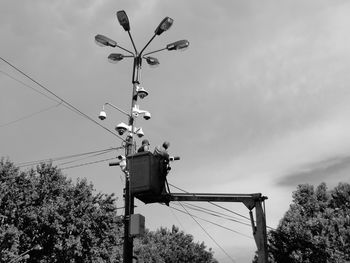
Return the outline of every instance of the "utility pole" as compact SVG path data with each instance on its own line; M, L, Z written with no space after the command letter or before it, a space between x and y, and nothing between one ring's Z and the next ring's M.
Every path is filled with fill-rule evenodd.
M130 185L130 171L127 177L126 175L125 194L125 200L124 223L124 235L123 254L123 258L124 262L132 262L133 252L133 238L130 234L130 219L132 214L134 214L134 197L131 192ZM136 104L137 100L137 91L136 93L137 84L139 84L139 72L141 68L141 64L142 58L138 55L134 58L133 71L132 81L133 87L132 95L131 112L128 124L131 128L132 132L134 129L134 125L133 110ZM135 153L134 143L133 136L128 136L126 141L125 156L129 156Z
M187 48L190 43L186 40L180 40L169 44L164 48L143 54L145 50L153 40L157 36L168 30L172 25L173 19L166 17L163 19L154 32L152 37L139 53L130 32L130 27L129 20L124 9L115 13L120 24L128 34L134 50L133 52L125 48L118 45L117 42L103 35L96 35L95 40L97 44L102 46L117 47L128 53L128 55L113 53L108 56L109 61L114 63L120 61L125 58L133 58L132 89L132 98L130 114L127 113L110 103L105 103L104 106L108 105L129 116L128 125L121 123L117 125L116 129L119 135L123 135L128 130L128 134L125 140L125 158L134 154L136 144L134 136L135 134L139 137L144 136L142 128L137 129L134 125L135 119L139 114L144 114L145 119L150 119L150 113L139 109L138 105L136 105L138 97L142 99L148 95L148 93L144 88L140 86L140 81L139 77L143 58L149 65L154 66L159 64L158 59L150 56L149 55L165 50L179 50ZM133 238L130 234L130 221L131 217L134 213L134 197L130 189L130 179L133 175L131 172L131 164L128 160L126 166L122 169L126 176L124 194L125 203L124 220L124 234L123 257L123 263L132 263L133 253ZM99 116L102 121L107 117L103 108ZM119 164L111 164L115 166Z

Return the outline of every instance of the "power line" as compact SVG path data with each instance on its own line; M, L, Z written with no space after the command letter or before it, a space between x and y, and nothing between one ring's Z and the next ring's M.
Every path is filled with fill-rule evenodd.
M13 80L29 88L45 97L57 103L61 102L61 100L58 101L44 93L36 89L24 82L3 71L0 70L0 72Z
M212 210L208 209L198 206L191 204L184 203L186 204L184 205L190 209L204 213L224 219L238 223L244 225L251 227L251 225L247 223L240 221L233 217L231 217L225 214Z
M48 111L61 105L62 103L63 102L59 102L58 104L50 106L50 107L45 108L41 110L30 114L19 118L10 122L2 124L1 126L0 124L0 128L2 128L13 124L18 122L29 118L44 112Z
M247 217L231 210L227 208L214 203L209 201L209 203L220 208L225 210L234 214L250 221L250 218Z
M58 163L57 165L59 166L69 164L80 161L85 160L89 158L90 158L106 154L111 152L112 151L108 150L106 151L105 151L91 155L90 155L86 157L80 158L75 160L69 161L67 161L63 163Z
M190 215L201 220L209 223L219 227L235 233L241 235L250 239L252 239L252 237L244 234L240 232L227 227L223 226L211 221L200 217L192 214ZM171 206L168 206L171 208L180 212L188 215L188 213L186 212ZM180 204L183 208L182 203L181 205L179 201L179 206Z
M217 242L204 228L194 217L194 215L193 217L183 205L179 202L179 204L183 207L187 214L191 216L191 217L200 227L207 235L221 250L226 256L232 260L232 262L237 262L223 249Z
M26 77L39 86L52 95L56 98L63 102L66 107L72 111L91 121L104 129L110 133L114 135L123 141L125 141L122 137L102 125L89 116L84 113L67 101L63 99L47 88L34 79L6 60L4 58L0 57L1 60Z
M250 221L250 218L247 217L231 210L224 207L216 204L210 201L207 202L210 203L210 204L218 207L227 211L229 211L229 212L241 217ZM169 185L177 189L186 193L190 193L189 192L176 186L169 183Z
M21 167L30 166L37 164L39 164L45 162L52 162L79 157L94 154L104 152L110 152L108 151L123 149L123 147L118 147L114 148L110 148L99 150L87 152L76 154L66 156L62 156L53 158L50 158L33 161L24 162L16 164L17 167Z
M92 162L86 163L81 164L67 167L60 168L60 170L65 170L74 168L79 167L80 167L93 164L107 161L116 159L115 156L114 158L110 158L96 161Z

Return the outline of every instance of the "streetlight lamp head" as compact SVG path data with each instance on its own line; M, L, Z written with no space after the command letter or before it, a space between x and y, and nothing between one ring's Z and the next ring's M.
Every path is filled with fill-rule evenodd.
M164 18L158 26L155 31L155 34L158 35L162 34L163 32L168 30L172 25L173 23L173 19L169 18L171 17L168 17Z
M189 47L189 41L187 40L180 40L175 42L174 42L167 45L166 48L166 49L170 51L171 50L184 50Z
M113 53L108 56L108 61L112 63L116 63L122 60L123 60L124 56L123 54L117 53Z
M120 24L124 29L126 31L130 31L130 26L128 17L125 11L123 10L119 10L121 11L118 11L116 15L117 15L118 20Z
M116 47L117 45L116 41L113 40L103 35L96 35L95 37L95 41L98 45L103 46L107 46Z
M136 88L137 95L140 99L144 99L147 95L148 97L148 92L142 87L137 85Z
M158 59L157 58L148 56L147 58L146 56L146 59L147 63L151 66L158 66L160 64Z
M100 120L105 120L106 118L106 112L105 111L101 111L98 117L99 117Z

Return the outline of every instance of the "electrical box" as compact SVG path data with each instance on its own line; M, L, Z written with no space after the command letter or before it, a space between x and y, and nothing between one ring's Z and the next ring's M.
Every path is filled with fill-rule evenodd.
M131 194L145 203L151 203L158 202L159 197L162 193L164 189L165 185L165 181L166 175L162 173L162 169L160 159L152 154L151 152L140 152L127 157L127 166L129 171L130 177L130 188Z
M139 214L134 214L130 215L130 223L129 227L130 235L133 236L140 236L144 235L145 231L145 218L143 215Z

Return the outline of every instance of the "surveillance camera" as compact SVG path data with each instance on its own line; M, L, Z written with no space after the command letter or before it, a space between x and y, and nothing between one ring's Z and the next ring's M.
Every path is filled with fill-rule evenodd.
M144 114L144 118L145 120L149 120L151 118L151 114L150 113L146 111Z
M126 131L129 129L129 126L122 122L123 123L118 124L115 129L118 133L119 135L123 135L125 132Z
M138 128L135 132L138 137L140 138L144 136L144 132L143 132L142 128Z
M142 99L145 98L148 94L148 93L143 87L139 86L137 86L136 89L137 94L141 100Z
M102 111L101 111L98 117L99 117L100 120L102 120L106 119L106 112Z
M119 155L116 157L120 160L125 160L126 159L125 156L121 155Z
M138 92L138 94L139 98L143 99L149 94L144 90L142 90Z

